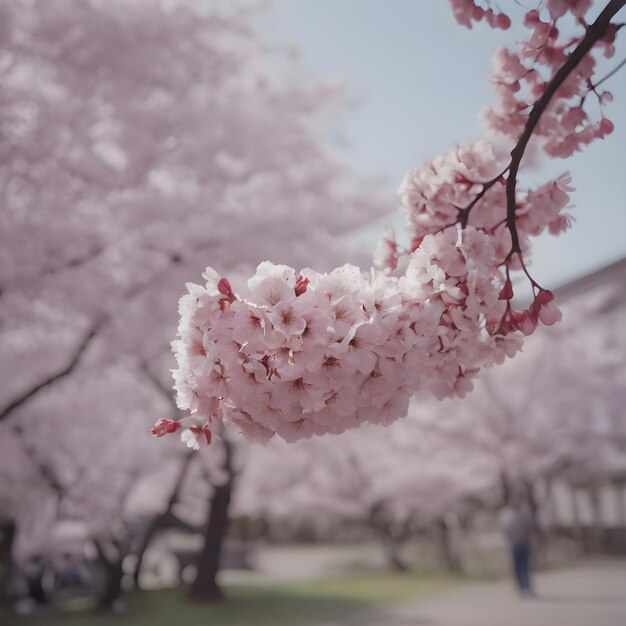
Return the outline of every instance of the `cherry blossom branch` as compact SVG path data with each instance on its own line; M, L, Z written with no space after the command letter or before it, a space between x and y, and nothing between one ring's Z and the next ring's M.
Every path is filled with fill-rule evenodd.
M38 392L70 374L77 366L82 356L96 335L102 324L103 320L99 320L88 332L80 343L66 367L38 383L8 403L0 412L0 422L6 418L16 409L28 401L31 397L35 396Z
M482 183L482 189L472 200L467 206L459 210L458 222L463 229L468 225L469 215L473 207L483 198L487 191L499 181L504 182L503 177L511 167L509 164L503 171L489 181Z
M102 328L109 318L105 316L96 321L79 345L74 355L65 368L43 380L8 403L0 412L0 422L11 414L13 411L26 402L40 391L70 374L77 366L84 352L96 335ZM158 273L156 277L153 277L145 283L138 289L127 292L122 300L126 302L132 301L147 289L151 287L155 281L161 278L162 273ZM153 383L158 382L151 373L144 368L146 375L151 377ZM170 266L179 262L179 258L170 258ZM161 391L164 391L161 384Z
M82 256L69 260L61 265L40 271L33 275L20 276L16 276L12 284L8 284L0 285L0 297L17 284L21 285L25 282L29 284L36 281L41 282L42 280L85 265L96 258L101 255L105 248L99 247Z
M288 442L358 427L364 423L389 423L408 414L410 398L423 389L438 399L466 396L479 372L513 357L540 323L551 327L562 317L551 291L543 289L529 274L523 256L530 248L531 238L546 230L555 235L567 229L570 178L567 173L535 189L517 190L518 172L531 136L541 136L543 152L552 157L567 157L582 146L611 133L613 123L603 117L594 127L583 110L570 105L586 88L595 66L594 46L605 46L606 57L612 55L615 26L610 20L626 0L605 0L599 18L589 27L583 17L589 5L547 0L550 22L543 21L538 11L527 11L524 24L533 31L517 53L501 46L494 57L493 81L498 98L497 105L482 111L488 128L511 139L512 153L503 156L494 142L485 137L466 145L453 144L447 151L405 174L398 191L411 235L409 252L399 250L392 228L387 229L374 255L375 270L368 274L349 264L325 273L262 262L242 292L235 295L226 277L209 266L202 275L205 285L186 284L188 293L181 297L178 336L172 344L179 367L174 372L179 405L190 411L190 425L160 419L151 431L158 437L181 430L182 441L196 448L207 445L224 420L250 439L265 441L277 435ZM493 27L508 28L509 17L478 6L475 0L450 0L456 19L466 27L483 18ZM514 310L511 273L519 268L531 282L535 298L525 311ZM579 38L561 46L555 20L569 11L584 30ZM539 44L541 60L527 67ZM406 264L398 265L399 254L411 254Z
M516 222L516 188L518 171L528 143L543 113L560 87L594 45L598 41L604 36L614 15L626 5L626 0L611 0L598 17L588 28L584 37L552 79L541 96L532 108L523 132L512 151L506 188L507 208L507 227L511 235L511 251L508 256L509 261L514 254L521 255L521 249Z

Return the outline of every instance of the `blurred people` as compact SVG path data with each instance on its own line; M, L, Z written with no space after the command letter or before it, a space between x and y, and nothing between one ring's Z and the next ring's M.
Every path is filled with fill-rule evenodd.
M518 589L523 596L534 596L530 578L530 566L531 546L534 530L534 521L530 504L527 500L518 497L510 502L500 513L500 523L505 537L509 546L514 578Z

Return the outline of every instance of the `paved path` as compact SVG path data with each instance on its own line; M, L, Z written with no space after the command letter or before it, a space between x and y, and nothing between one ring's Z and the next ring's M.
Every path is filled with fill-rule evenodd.
M534 578L538 597L534 599L522 599L513 590L509 582L483 583L471 583L449 591L435 597L394 606L377 615L366 615L346 623L341 626L626 626L626 561L598 561L563 570L540 574Z

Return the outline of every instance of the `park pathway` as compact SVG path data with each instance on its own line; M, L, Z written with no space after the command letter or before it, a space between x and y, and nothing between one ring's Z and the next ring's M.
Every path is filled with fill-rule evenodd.
M511 584L506 581L487 583L468 583L429 599L417 600L393 606L375 615L364 615L344 623L340 626L626 626L626 561L594 561L569 569L538 574L535 579L537 594L535 599L521 599L513 590Z

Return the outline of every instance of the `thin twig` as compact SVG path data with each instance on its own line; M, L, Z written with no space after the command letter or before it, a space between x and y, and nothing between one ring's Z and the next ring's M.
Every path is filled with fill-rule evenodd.
M606 75L596 83L592 87L596 88L604 82L610 78L616 73L625 65L626 65L626 58L624 58L621 62Z

